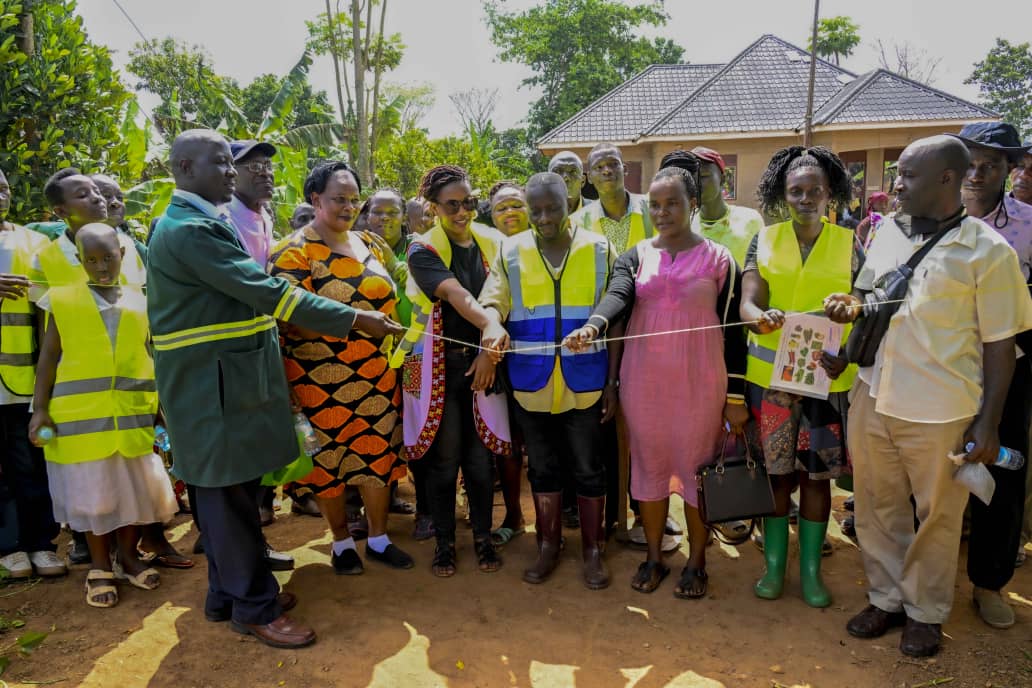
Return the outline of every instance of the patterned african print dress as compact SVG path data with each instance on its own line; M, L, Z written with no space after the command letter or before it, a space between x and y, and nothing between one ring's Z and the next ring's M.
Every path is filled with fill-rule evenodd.
M348 339L320 336L311 339L287 326L284 332L284 358L287 376L305 414L323 443L323 448L313 459L314 471L299 483L324 499L342 495L345 485L385 486L403 477L407 471L400 454L403 429L400 419L402 393L395 370L388 366L391 339L379 342L353 330ZM361 260L333 252L310 225L293 233L274 249L269 266L271 274L280 276L305 289L359 309L380 311L393 316L396 308L396 288L382 264L363 242Z

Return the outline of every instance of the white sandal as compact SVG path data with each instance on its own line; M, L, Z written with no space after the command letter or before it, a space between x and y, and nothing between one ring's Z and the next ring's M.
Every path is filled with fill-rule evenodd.
M91 586L90 583L97 581L114 581L115 577L113 572L96 569L91 569L87 575L85 586L86 597L86 601L89 606L100 608L110 608L116 606L119 600L117 588L113 585L99 585ZM110 602L102 602L98 600L99 597L108 594L114 594L114 600Z

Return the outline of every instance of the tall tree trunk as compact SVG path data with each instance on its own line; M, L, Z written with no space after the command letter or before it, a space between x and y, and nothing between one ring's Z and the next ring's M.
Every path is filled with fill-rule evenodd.
M355 100L355 119L358 143L358 155L357 168L363 183L370 184L372 180L369 175L369 135L368 118L365 88L365 77L367 53L363 44L361 32L362 18L361 12L362 8L359 0L351 0L352 37L353 43L354 88Z
M325 0L327 21L327 27L330 35L332 59L335 75L337 96L342 128L346 137L347 133L347 111L346 113L341 74L341 52L339 44L336 38L337 34L337 30L334 25L333 14L331 7L330 0Z
M374 84L372 96L372 105L370 149L370 173L375 177L375 161L378 139L378 133L380 114L380 102L379 98L381 79L384 69L382 64L384 40L385 19L387 0L382 0L381 7L377 48L374 66Z
M21 14L19 17L19 29L16 41L19 50L27 56L31 56L34 52L34 20L32 12L35 0L23 0L21 4Z

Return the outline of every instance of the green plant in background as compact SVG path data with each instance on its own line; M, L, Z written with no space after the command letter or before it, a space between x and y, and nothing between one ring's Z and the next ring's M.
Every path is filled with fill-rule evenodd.
M26 3L18 0L0 0L0 169L4 170L12 189L11 217L22 224L45 219L49 213L42 191L45 180L59 168L75 164L89 167L102 159L109 148L119 142L121 116L130 96L113 67L108 50L89 41L79 17L74 14L75 1Z

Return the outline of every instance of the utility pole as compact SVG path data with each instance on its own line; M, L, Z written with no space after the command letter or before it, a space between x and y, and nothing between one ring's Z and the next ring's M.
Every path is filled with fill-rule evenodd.
M813 107L814 101L815 75L817 55L816 54L818 34L818 28L819 8L820 0L814 0L814 14L811 41L810 64L807 105L805 119L804 138L803 145L808 148L812 146Z

